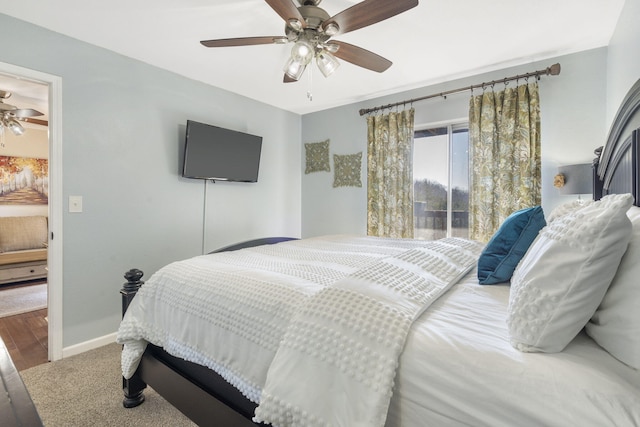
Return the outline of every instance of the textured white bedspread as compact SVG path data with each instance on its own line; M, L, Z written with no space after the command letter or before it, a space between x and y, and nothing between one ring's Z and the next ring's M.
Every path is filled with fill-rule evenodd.
M417 317L408 333L394 380L395 384L385 427L464 426L640 426L640 373L617 361L582 333L560 354L521 353L510 346L506 321L509 289L507 285L478 286L474 269ZM213 368L257 404L267 380L267 373L294 314L313 294L382 259L422 246L426 242L363 237L327 236L220 254L203 256L169 265L153 275L141 289L129 308L118 333L118 341L124 344L122 369L125 377L132 375L147 342L164 347L170 354ZM301 378L298 390L305 391L308 384ZM329 393L341 393L341 387L335 387Z
M280 427L308 426L383 427L386 419L399 357L412 324L424 311L474 267L483 246L477 242L461 239L449 238L425 243L423 247L415 248L393 257L387 257L338 281L310 297L294 315L271 365L254 420Z
M122 355L123 375L127 378L134 374L147 342L160 346L171 354L213 369L251 400L258 403L267 372L294 312L312 295L341 279L386 257L396 255L424 245L424 241L383 239L373 237L327 236L198 257L170 264L154 274L141 288L129 307L119 328L117 340L125 346Z

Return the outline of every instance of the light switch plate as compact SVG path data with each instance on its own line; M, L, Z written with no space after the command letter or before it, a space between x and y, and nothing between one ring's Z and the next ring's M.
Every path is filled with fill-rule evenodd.
M69 196L69 212L72 213L79 213L83 212L83 203L82 196Z

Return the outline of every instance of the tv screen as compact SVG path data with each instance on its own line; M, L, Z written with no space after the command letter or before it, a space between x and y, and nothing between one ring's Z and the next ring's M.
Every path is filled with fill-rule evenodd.
M185 147L183 169L183 177L189 178L244 182L257 182L262 142L262 137L188 120L186 130Z

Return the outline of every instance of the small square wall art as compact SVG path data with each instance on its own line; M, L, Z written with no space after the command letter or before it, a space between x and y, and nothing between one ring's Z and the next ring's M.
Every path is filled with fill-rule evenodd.
M311 143L305 143L306 157L306 163L305 174L321 171L330 171L329 142L328 138L326 141Z
M362 187L361 174L362 152L354 154L342 155L334 154L334 178L333 187Z

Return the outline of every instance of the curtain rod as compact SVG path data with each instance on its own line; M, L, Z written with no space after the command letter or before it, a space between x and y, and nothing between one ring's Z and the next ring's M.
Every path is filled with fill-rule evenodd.
M437 97L446 97L446 95L468 91L478 88L484 88L495 85L497 83L501 83L505 84L510 81L514 80L525 79L530 77L534 77L538 78L542 75L559 75L561 70L560 64L556 63L545 69L505 78L499 80L495 80L465 87L451 90L417 98L389 104L372 108L359 110L359 114L362 116L369 113L402 105L411 104L415 102Z

